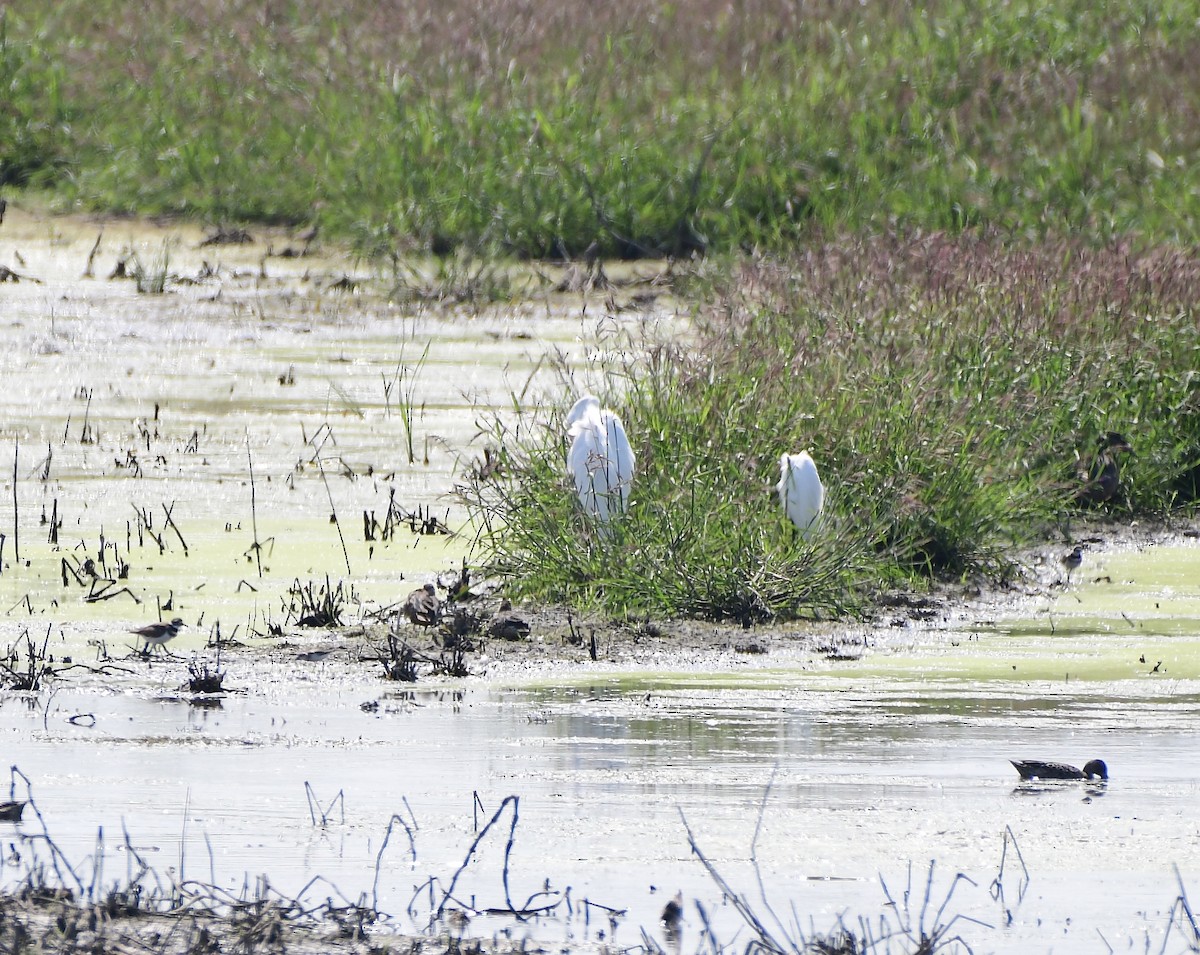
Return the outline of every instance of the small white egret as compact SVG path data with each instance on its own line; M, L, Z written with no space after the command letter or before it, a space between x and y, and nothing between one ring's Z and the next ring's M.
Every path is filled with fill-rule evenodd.
M603 523L607 523L613 513L621 513L627 509L635 465L635 457L620 418L609 409L601 409L597 397L587 394L575 403L565 421L571 443L567 457L567 466L584 511Z
M780 480L776 488L785 512L802 537L806 537L815 526L823 506L824 491L815 463L806 450L796 454L782 454L780 461Z

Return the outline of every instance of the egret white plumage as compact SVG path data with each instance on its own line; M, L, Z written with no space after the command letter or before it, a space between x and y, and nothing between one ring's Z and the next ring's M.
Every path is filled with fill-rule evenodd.
M587 394L575 403L565 421L571 443L567 457L567 466L584 511L605 524L612 515L627 510L635 465L635 456L620 418L610 410L601 408L597 397Z
M807 536L815 527L823 506L824 490L815 463L806 450L796 454L782 454L780 461L780 480L776 487L781 503L788 517L802 536Z

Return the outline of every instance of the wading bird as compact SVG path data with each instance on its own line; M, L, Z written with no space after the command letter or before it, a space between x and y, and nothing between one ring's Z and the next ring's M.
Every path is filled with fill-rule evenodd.
M441 612L441 602L438 598L434 584L426 583L422 588L415 590L408 595L402 607L402 611L412 624L427 627L435 626L440 622Z
M627 509L635 465L635 456L620 418L609 409L601 409L597 397L588 394L578 400L566 416L567 435L571 442L567 457L567 466L583 510L602 523L607 523L613 513L622 513Z
M1067 587L1070 583L1071 573L1081 565L1082 561L1082 546L1078 545L1071 551L1064 555L1060 559L1062 564L1067 572Z
M1068 764L1055 762L1032 760L1010 760L1023 780L1108 780L1108 771L1105 762L1099 759L1092 759L1080 769Z
M1124 436L1119 433L1110 431L1102 435L1099 440L1097 450L1087 470L1079 469L1079 475L1082 485L1076 493L1076 499L1088 503L1101 503L1111 500L1117 493L1120 487L1120 471L1117 455L1124 452L1132 452L1132 447Z
M168 623L154 623L129 631L144 641L142 652L147 655L151 646L163 648L165 644L177 636L179 630L186 626L181 618L175 618Z
M815 527L823 506L824 491L815 463L806 450L796 454L782 454L780 460L780 482L775 486L786 514L802 537L806 537Z

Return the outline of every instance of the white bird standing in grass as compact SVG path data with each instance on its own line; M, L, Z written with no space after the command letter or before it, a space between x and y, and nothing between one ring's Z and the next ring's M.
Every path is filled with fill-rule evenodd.
M781 479L776 486L783 509L802 537L806 537L815 527L823 506L824 491L815 463L806 450L796 454L782 454L780 461Z
M601 409L597 397L587 394L578 400L567 415L566 422L571 443L567 457L567 466L584 511L603 523L607 523L613 513L623 513L627 508L635 465L635 457L620 418L609 409Z

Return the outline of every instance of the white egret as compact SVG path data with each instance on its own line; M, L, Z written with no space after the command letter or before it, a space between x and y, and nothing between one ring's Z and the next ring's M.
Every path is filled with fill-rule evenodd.
M776 488L785 512L802 537L806 537L815 527L823 506L824 491L815 463L806 450L796 454L782 454L780 461L780 480Z
M578 400L567 415L566 422L571 443L567 457L567 466L583 509L602 523L607 523L613 513L621 513L627 509L635 465L635 456L620 418L609 409L601 409L597 397L587 394Z

